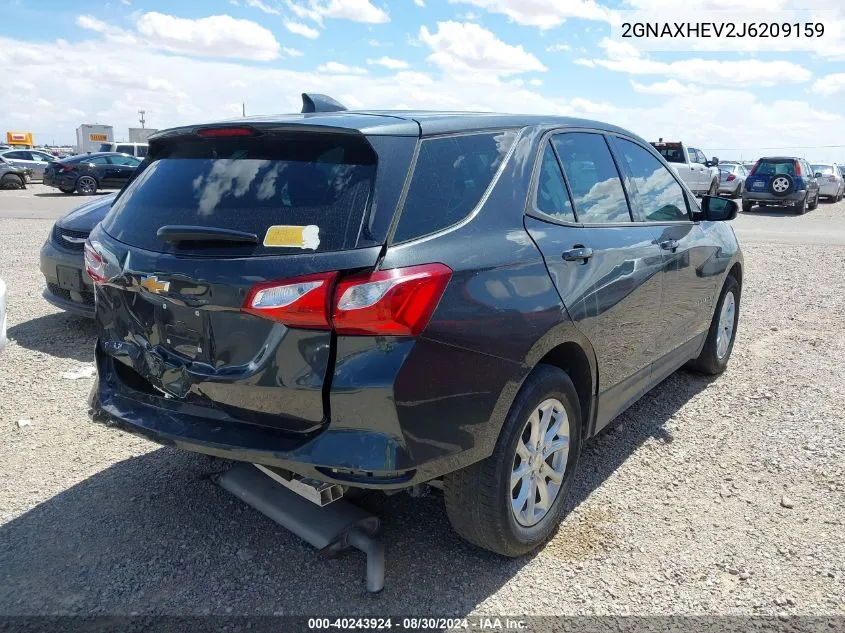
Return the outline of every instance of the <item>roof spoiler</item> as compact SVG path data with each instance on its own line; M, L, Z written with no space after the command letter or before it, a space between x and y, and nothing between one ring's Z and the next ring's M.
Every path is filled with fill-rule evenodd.
M316 94L302 93L303 106L301 112L304 113L329 112L344 111L348 109L342 104L336 100L326 95L320 94Z

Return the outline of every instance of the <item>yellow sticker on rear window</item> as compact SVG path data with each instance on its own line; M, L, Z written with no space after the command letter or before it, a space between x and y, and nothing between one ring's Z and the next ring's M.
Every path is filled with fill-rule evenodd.
M279 225L275 225L268 228L263 243L264 247L287 248L295 248L315 250L319 247L319 227L315 225L299 226Z

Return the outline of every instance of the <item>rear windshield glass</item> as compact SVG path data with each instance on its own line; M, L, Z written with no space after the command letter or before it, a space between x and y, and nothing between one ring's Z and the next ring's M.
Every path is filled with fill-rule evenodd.
M687 162L684 156L682 145L679 143L651 143L660 153L667 162L676 163L683 163Z
M438 231L458 223L471 213L485 193L516 137L517 130L502 131L431 138L422 141L413 176L394 237L395 242L406 241Z
M795 176L795 160L791 159L764 159L760 161L754 175L778 175L783 174L791 176Z
M205 139L197 137L184 138L153 149L150 161L119 198L102 227L117 240L146 249L173 252L197 251L201 255L228 254L241 256L354 249L365 218L376 169L376 156L365 138L349 135L287 133L283 135L263 134L257 137ZM260 244L237 245L223 242L187 242L172 244L157 236L158 229L168 224L233 230L256 235Z
M98 151L102 152L106 152L111 151L111 143L102 143Z
M812 170L813 168L814 173L820 173L823 175L834 175L833 169L833 165L812 165Z

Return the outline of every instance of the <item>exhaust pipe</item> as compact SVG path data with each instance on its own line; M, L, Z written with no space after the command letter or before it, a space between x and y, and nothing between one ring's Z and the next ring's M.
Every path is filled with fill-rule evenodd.
M373 538L380 526L379 518L343 500L337 500L328 505L318 505L303 497L268 473L264 467L240 463L219 477L218 482L222 487L275 522L292 532L325 554L335 555L352 546L367 555L367 591L374 593L380 592L384 585L385 565L383 544Z
M258 464L254 464L255 467L275 481L279 483L318 506L323 507L343 497L343 486L336 484L332 484L308 478L300 478L287 471L277 468Z

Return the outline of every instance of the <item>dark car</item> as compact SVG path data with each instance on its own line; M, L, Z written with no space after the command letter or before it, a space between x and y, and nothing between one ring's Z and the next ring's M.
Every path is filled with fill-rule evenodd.
M100 189L120 189L126 184L140 164L141 160L126 154L111 152L100 152L73 156L49 164L44 171L43 184L57 188L64 193L70 194L75 191L84 195L91 195Z
M750 212L755 204L761 207L773 206L791 208L796 214L800 215L814 209L818 206L820 194L819 184L810 165L806 160L796 157L765 157L758 160L747 177L742 194L742 208L744 212Z
M27 181L31 180L32 173L29 169L17 167L1 157L0 158L0 189L25 189Z
M713 375L726 369L736 330L743 273L741 251L729 223L739 208L734 201L705 196L700 205L649 143L625 130L599 122L559 117L459 113L342 111L279 116L173 129L153 135L144 165L91 234L85 250L87 272L95 282L98 380L90 397L91 418L175 447L282 469L293 476L354 488L395 490L429 482L443 488L448 516L462 538L507 557L522 554L545 542L561 519L584 441L684 364Z
M50 303L65 310L89 317L94 316L94 293L92 280L85 274L84 255L84 245L91 231L105 216L114 201L116 192L97 197L72 210L56 221L40 251L40 268L47 284L42 296Z

